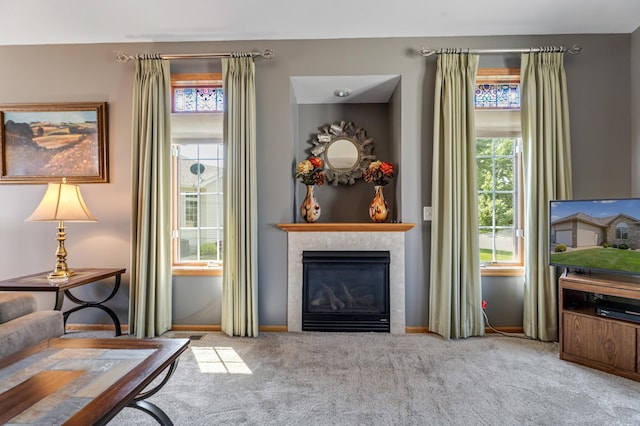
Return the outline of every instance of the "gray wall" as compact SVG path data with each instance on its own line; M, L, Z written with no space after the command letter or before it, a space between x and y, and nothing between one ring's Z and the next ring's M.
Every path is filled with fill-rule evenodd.
M631 90L630 90L632 102L630 111L631 123L632 159L632 195L635 197L640 197L640 27L631 36Z
M400 87L389 102L388 128L381 130L393 140L384 148L400 169L394 184L398 221L416 223L416 227L406 234L406 322L408 326L427 326L430 242L430 223L421 222L421 207L431 204L431 151L433 87L436 57L422 58L414 52L421 47L455 47L506 48L555 44L584 46L584 54L565 57L570 101L575 197L626 197L632 194L632 158L638 164L638 129L634 129L634 150L631 143L631 35L567 35L553 36L414 38L295 41L266 41L30 46L0 47L0 103L84 101L104 100L109 103L110 184L82 184L83 196L99 222L67 225L69 266L130 266L130 246L131 158L130 147L133 63L121 64L115 61L117 51L136 52L188 53L273 48L276 57L270 61L256 61L258 153L259 311L260 325L286 325L286 235L275 224L295 221L301 186L293 177L293 166L309 143L303 138L333 115L319 116L317 124L305 114L311 111L293 104L289 76L354 75L401 75ZM56 243L53 223L24 223L44 192L44 185L4 185L0 185L0 225L2 232L0 279L52 269ZM174 297L178 322L220 321L216 316L219 280L213 279L209 294L202 278L176 277ZM495 326L520 324L522 278L483 279L491 323ZM519 66L519 55L481 56L481 67ZM112 304L126 320L128 274L124 276L124 290ZM109 322L101 316L84 311L70 318L71 323ZM190 302L199 295L211 305L211 312ZM638 70L638 34L633 34L635 74ZM78 289L78 294L102 291L88 286ZM216 65L199 63L203 71L218 69ZM635 107L638 102L638 82L635 76Z

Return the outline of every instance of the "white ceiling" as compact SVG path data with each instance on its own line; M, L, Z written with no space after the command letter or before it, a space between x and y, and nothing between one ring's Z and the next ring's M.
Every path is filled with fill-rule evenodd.
M313 2L301 0L18 0L1 0L0 5L0 45L64 44L77 43L251 40L453 36L561 34L609 33L631 33L640 27L640 0L416 0L325 0Z

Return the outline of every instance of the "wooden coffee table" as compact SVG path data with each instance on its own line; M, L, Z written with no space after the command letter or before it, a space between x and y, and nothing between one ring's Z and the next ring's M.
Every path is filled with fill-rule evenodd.
M25 423L77 425L104 425L125 407L132 407L146 412L162 425L172 425L170 418L157 406L145 400L163 387L174 372L180 355L186 350L189 344L189 339L146 339L112 338L103 339L55 338L0 360L0 423ZM166 369L166 374L159 383L149 390L144 389Z

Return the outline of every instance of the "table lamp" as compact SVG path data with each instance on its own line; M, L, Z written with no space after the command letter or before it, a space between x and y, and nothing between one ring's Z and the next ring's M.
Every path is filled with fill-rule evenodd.
M64 221L83 222L95 222L96 220L88 209L83 199L78 185L67 184L66 179L62 178L62 183L49 183L46 191L39 205L34 211L26 220L28 222L58 222L58 228L57 237L58 245L56 253L57 260L55 268L48 276L49 279L67 278L75 273L68 268L66 262L67 252L64 245L66 238Z

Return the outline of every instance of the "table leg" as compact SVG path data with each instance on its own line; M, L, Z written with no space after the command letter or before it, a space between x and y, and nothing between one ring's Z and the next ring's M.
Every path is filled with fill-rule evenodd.
M163 380L155 387L147 391L142 392L131 401L127 406L133 408L143 411L153 417L159 424L167 426L173 426L173 423L164 411L154 404L144 400L157 393L168 381L177 367L178 358L171 363Z
M113 298L119 289L121 281L121 275L115 275L115 285L111 292L107 297L100 301L87 301L80 299L71 293L69 289L64 291L64 295L70 300L78 305L79 305L63 313L65 327L68 318L71 313L87 308L91 308L91 307L100 309L109 315L115 327L115 336L119 336L122 334L120 321L114 311L103 304ZM57 300L63 298L59 296L60 292L59 291L56 302L56 306L60 303L60 309L62 305L62 301Z
M113 310L106 306L99 304L101 303L85 302L81 306L77 306L63 313L64 324L66 328L66 323L69 316L73 313L80 310L91 307L100 309L109 315L114 325L115 331L115 336L120 336L122 335L120 322L117 316Z
M142 400L140 401L132 401L127 407L138 409L148 414L154 418L159 424L166 426L173 426L173 423L163 410L162 410L157 406L147 401Z
M59 312L62 308L64 299L64 291L57 290L56 294L54 308L54 310L58 310Z

